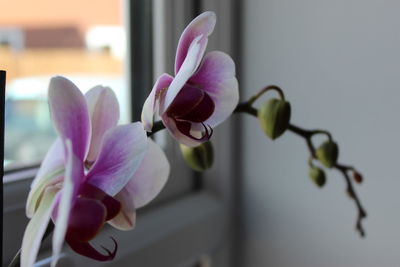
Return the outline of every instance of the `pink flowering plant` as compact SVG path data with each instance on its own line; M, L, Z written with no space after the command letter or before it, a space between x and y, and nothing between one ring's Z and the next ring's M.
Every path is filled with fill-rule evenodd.
M112 260L117 250L117 242L113 239L115 246L112 250L105 249L105 255L99 252L89 244L106 222L118 229L125 230L133 229L135 222L135 210L147 204L159 193L167 180L169 172L169 164L163 152L146 134L140 122L117 126L119 115L119 107L116 97L110 88L99 86L92 89L85 95L70 81L62 77L55 77L50 81L49 92L49 102L52 119L59 136L48 152L32 185L28 198L26 209L27 216L31 218L24 235L21 253L21 266L30 266L34 264L41 240L50 219L55 223L53 238L53 267L56 262L64 241L77 253L101 261Z
M150 94L143 105L142 122L136 122L125 125L117 125L119 118L119 104L111 88L100 86L94 87L84 95L71 81L62 77L52 77L49 87L49 103L52 119L59 137L50 148L31 186L26 206L26 213L30 220L25 230L20 257L21 266L30 267L35 263L41 242L49 225L55 224L52 239L52 267L56 264L64 243L68 244L75 252L98 261L112 260L116 255L118 242L112 238L114 245L112 249L103 247L104 251L99 251L90 244L106 223L120 230L132 230L135 225L135 211L155 198L167 181L170 169L168 161L161 148L148 137L165 128L180 143L183 157L190 167L197 171L204 171L212 166L213 150L210 141L214 128L235 113L242 113L257 117L261 128L269 138L274 139L289 131L305 139L310 154L309 163L311 180L319 187L324 186L326 179L324 168L334 168L343 174L348 195L353 199L358 211L356 228L363 237L364 231L361 222L367 215L354 189L354 182L362 183L362 176L355 168L338 162L339 148L329 132L324 130L309 130L293 125L290 120L291 108L279 86L268 86L247 100L239 103L238 83L235 74L235 64L231 57L223 52L213 51L205 54L208 38L216 25L216 15L212 12L205 12L193 20L183 32L179 41L175 59L175 77L164 73L158 78ZM264 93L272 90L279 94L279 98L271 98L258 108L253 105ZM312 140L315 135L326 135L326 141L316 148Z
M212 12L205 12L193 20L182 33L179 41L175 59L175 77L163 73L157 80L150 94L144 103L142 115L142 121L146 130L151 132L153 124L154 114L158 113L167 129L177 141L187 146L194 147L210 139L214 127L226 120L231 115L239 100L238 83L235 74L235 64L229 55L219 51L208 52L203 58L208 41L208 37L214 29L216 21L216 15Z

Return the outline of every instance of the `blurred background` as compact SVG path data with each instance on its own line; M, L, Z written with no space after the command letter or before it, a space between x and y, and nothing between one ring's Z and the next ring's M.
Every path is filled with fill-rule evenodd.
M10 169L39 162L55 135L47 111L46 95L49 78L56 74L68 75L84 91L99 83L113 87L122 102L123 122L135 116L129 103L131 92L144 91L142 98L132 99L142 103L155 78L162 72L172 73L176 44L184 26L203 10L214 10L219 18L215 31L210 37L208 50L223 50L235 58L240 86L241 100L245 100L267 85L276 84L283 89L292 107L292 123L305 128L320 128L329 130L339 145L339 162L356 166L364 176L364 181L356 190L368 214L364 224L367 236L361 239L355 229L357 211L353 202L346 194L346 187L342 175L334 170L327 172L327 184L322 188L317 188L308 177L308 151L303 139L289 132L273 142L266 137L253 117L240 115L217 128L213 139L216 153L214 167L201 175L188 171L175 148L167 147L175 170L186 168L184 173L174 175L170 180L176 183L169 187L163 201L143 213L132 238L124 241L132 251L122 253L114 266L156 266L321 267L352 267L399 266L400 229L399 194L400 183L398 165L400 127L398 121L400 90L400 2L392 0L238 0L70 1L66 2L14 0L0 2L0 10L8 10L0 15L0 66L8 71L5 164ZM141 79L127 64L136 48L139 52L138 69L144 69L150 80L131 90L126 77ZM15 205L12 198L8 226L22 219L21 204ZM82 266L78 263L94 264L80 259L73 265L69 260L61 266ZM256 105L276 95L268 93ZM151 73L147 73L146 62L152 62ZM159 142L171 142L159 135ZM138 25L140 35L132 35ZM316 138L316 145L324 140ZM153 51L148 56L146 47Z
M50 78L55 75L64 75L70 77L81 89L86 91L98 84L102 84L113 87L123 105L122 120L127 121L126 102L127 85L123 73L123 60L126 55L126 34L122 14L122 1L109 1L105 0L95 1L60 1L40 0L35 2L24 0L1 1L0 9L8 12L2 12L0 19L0 49L1 67L7 70L7 99L5 145L5 160L6 168L34 163L41 160L55 136L48 113L47 100L47 87Z
M356 188L367 210L368 216L364 223L368 235L362 240L355 230L356 210L352 201L346 196L344 178L336 171L327 172L328 182L322 190L313 185L307 176L308 170L307 162L308 152L303 140L288 132L274 142L266 139L252 118L243 118L243 190L245 231L244 238L245 261L242 266L323 266L327 267L346 266L398 266L400 261L398 250L400 243L399 180L398 159L400 128L398 120L400 91L400 19L398 12L400 5L399 1L355 0L346 1L310 0L271 0L263 1L251 0L242 2L243 10L242 60L241 64L243 97L248 97L267 84L276 84L282 87L292 105L292 123L308 128L322 128L330 130L340 147L339 161L356 166L364 174L365 182Z

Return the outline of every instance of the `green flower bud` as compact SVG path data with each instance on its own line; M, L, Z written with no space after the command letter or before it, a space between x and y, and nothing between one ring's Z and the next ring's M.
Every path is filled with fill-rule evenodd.
M310 167L309 171L309 175L311 179L314 183L320 187L324 186L325 182L326 182L326 178L325 173L321 168L315 167Z
M210 142L206 142L196 147L189 147L181 144L180 147L183 157L185 161L193 170L198 171L204 171L208 169L212 166L213 162L213 150L212 143Z
M333 167L336 163L338 158L338 151L339 153L338 147L336 143L332 141L325 141L316 151L316 156L319 161L326 167L329 168Z
M282 135L285 131L288 128L291 114L291 110L290 103L280 99L274 98L267 101L262 105L258 111L258 117L260 125L264 132L268 136L272 139L275 139Z

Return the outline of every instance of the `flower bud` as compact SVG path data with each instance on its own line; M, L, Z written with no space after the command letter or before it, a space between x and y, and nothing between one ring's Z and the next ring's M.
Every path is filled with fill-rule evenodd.
M336 143L332 141L325 141L316 151L316 156L319 161L326 167L329 168L333 167L336 163L338 158L338 147Z
M213 150L212 143L210 142L205 142L198 146L194 147L190 147L180 144L180 148L184 159L187 164L194 170L199 171L204 171L208 169L212 166L213 162Z
M356 171L353 171L353 178L356 183L362 183L363 179L362 175Z
M325 173L321 168L316 167L312 166L314 167L310 167L309 174L310 177L313 182L320 187L324 186L325 182L326 182L326 178Z
M263 130L269 138L275 139L284 133L287 128L288 128L290 119L291 111L290 103L280 99L274 98L267 101L262 105L258 111L258 117L260 125Z

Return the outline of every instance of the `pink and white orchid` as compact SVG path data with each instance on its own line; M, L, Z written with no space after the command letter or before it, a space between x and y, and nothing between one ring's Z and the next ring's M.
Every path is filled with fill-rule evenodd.
M203 57L208 41L208 37L213 31L216 21L215 13L208 11L195 18L186 28L180 38L175 59L175 78L165 73L159 77L145 102L142 113L142 121L146 130L151 131L153 124L153 118L157 110L162 119L163 123L171 134L182 144L193 147L198 145L210 139L213 128L229 117L238 103L239 96L238 91L238 84L235 74L235 64L229 55L219 51L213 51L208 53Z
M73 83L62 77L51 78L49 89L49 102L52 119L59 136L48 152L32 185L28 198L26 209L27 216L31 219L25 231L21 251L21 266L33 266L46 228L51 218L55 225L53 236L53 267L55 265L64 241L77 253L101 261L114 259L117 248L116 241L113 251L104 248L106 254L99 253L90 243L106 222L119 229L124 230L132 229L135 224L135 210L147 204L161 191L169 174L169 164L162 150L152 141L148 139L141 122L117 126L119 115L119 105L114 93L107 87L97 86L84 95L80 91Z

